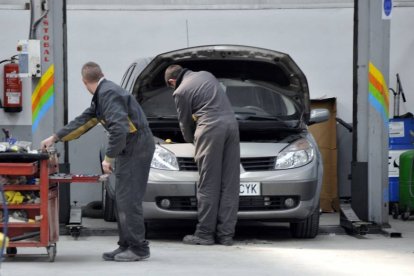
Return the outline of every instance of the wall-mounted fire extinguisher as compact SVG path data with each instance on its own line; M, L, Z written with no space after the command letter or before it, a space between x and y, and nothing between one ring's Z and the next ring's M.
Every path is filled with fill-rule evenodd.
M3 107L5 112L18 112L22 111L22 84L21 80L19 76L19 68L18 64L12 62L4 65L4 86Z

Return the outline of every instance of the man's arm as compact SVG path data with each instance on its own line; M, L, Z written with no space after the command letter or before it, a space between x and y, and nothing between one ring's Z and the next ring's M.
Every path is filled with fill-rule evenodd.
M68 141L79 138L80 136L88 131L98 123L95 113L94 107L91 106L85 110L81 115L77 117L61 129L56 133L41 142L41 148L47 148L51 146L55 143L59 141Z
M173 94L173 95L177 110L179 123L180 125L181 131L186 142L191 143L194 141L194 119L193 121L191 106L187 99L186 99L180 94Z

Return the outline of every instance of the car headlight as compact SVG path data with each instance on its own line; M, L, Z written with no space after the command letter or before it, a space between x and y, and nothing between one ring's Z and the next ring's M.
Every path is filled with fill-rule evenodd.
M313 160L315 152L313 147L308 140L304 139L299 139L287 147L278 154L276 160L275 169L289 169L298 167L303 166L309 163Z
M151 168L167 170L174 170L178 172L179 168L176 156L171 152L164 148L158 145L156 145L156 146L151 164Z

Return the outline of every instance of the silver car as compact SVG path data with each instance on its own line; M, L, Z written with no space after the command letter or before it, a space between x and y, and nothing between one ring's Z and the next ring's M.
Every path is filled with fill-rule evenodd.
M239 123L241 156L240 165L240 199L238 216L239 220L259 220L289 222L292 235L298 238L312 238L317 235L319 226L319 197L321 189L323 172L321 155L314 139L308 130L308 125L328 120L329 114L327 110L320 109L311 111L307 80L304 74L289 55L275 51L253 47L230 45L216 45L187 48L161 54L152 59L142 59L135 62L130 66L123 77L121 85L136 96L146 114L157 143L149 177L147 192L143 201L145 220L182 219L197 220L196 184L199 178L194 158L194 145L184 142L179 126L171 88L166 87L164 80L164 71L170 64L179 64L194 71L206 70L212 73L218 78L232 105Z

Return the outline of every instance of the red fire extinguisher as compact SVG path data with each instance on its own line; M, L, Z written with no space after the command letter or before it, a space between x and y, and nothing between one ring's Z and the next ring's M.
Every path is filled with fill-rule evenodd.
M18 64L14 63L9 63L4 65L4 91L3 106L5 112L22 112L22 84L21 80L19 76L19 69Z

